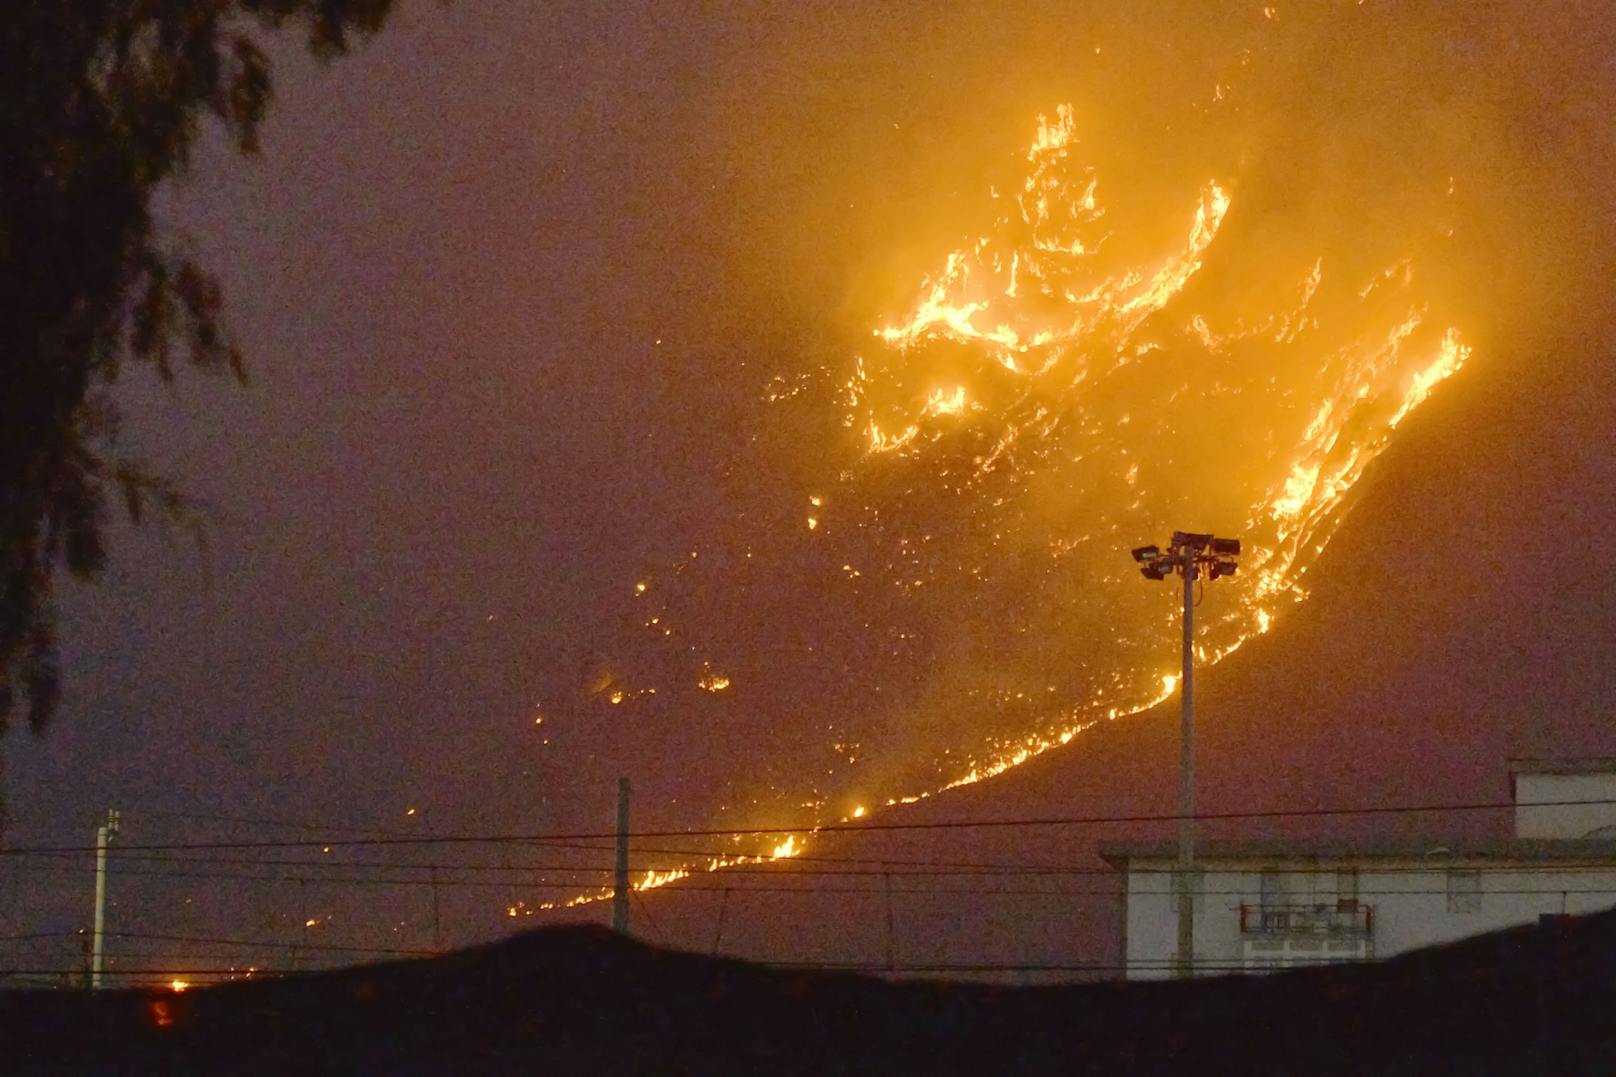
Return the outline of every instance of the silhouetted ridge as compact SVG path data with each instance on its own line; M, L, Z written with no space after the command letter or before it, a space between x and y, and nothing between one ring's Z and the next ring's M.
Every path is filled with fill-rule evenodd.
M1608 1072L1616 1051L1616 916L1615 912L1488 935L1379 963L1192 982L1017 988L925 982L891 983L850 973L784 970L652 947L596 928L547 929L450 955L188 992L10 993L0 997L7 1070L20 1073L704 1073L1067 1073L1170 1070L1187 1064L1211 1071L1407 1074L1432 1073Z

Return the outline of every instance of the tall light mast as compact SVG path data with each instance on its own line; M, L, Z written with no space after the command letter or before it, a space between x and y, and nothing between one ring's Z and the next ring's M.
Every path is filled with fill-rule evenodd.
M1131 552L1146 579L1163 580L1175 574L1183 579L1182 648L1182 667L1179 685L1181 702L1180 789L1178 821L1178 863L1174 878L1177 912L1177 941L1174 974L1181 977L1193 976L1194 958L1195 817L1194 730L1193 699L1195 582L1204 571L1211 580L1236 573L1241 540L1216 537L1210 534L1174 531L1166 553L1154 545L1135 548Z

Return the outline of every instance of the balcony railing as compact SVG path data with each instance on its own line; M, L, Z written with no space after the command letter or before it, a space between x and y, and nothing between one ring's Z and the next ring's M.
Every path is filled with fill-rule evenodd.
M1353 901L1343 900L1332 904L1240 905L1240 928L1242 935L1294 936L1299 935L1340 936L1367 936L1373 933L1373 907Z

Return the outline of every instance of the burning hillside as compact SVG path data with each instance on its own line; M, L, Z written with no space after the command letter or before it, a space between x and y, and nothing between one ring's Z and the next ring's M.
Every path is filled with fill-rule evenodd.
M1508 169L1477 170L1492 148L1467 136L1496 104L1466 65L1518 65L1501 26L1423 29L1361 4L1305 12L1267 10L1205 44L1204 85L1161 90L1170 121L1129 127L1097 92L1024 119L1022 148L1002 144L976 192L954 199L953 240L924 252L925 276L885 288L908 299L883 305L838 352L772 356L749 446L725 480L734 511L710 522L711 541L675 551L624 586L620 615L578 694L554 705L568 723L618 723L638 746L656 744L650 782L683 798L657 809L690 825L823 824L857 817L992 775L1075 738L1085 727L1150 707L1174 691L1176 596L1139 579L1126 551L1180 527L1241 536L1246 550L1238 575L1207 588L1199 618L1199 659L1213 665L1306 599L1309 573L1348 513L1361 480L1423 402L1478 353L1504 320L1465 292L1508 233L1498 194L1518 187ZM1337 108L1347 73L1373 70L1357 112ZM724 844L731 854L767 855L783 836ZM1457 54L1449 33L1476 37ZM895 219L892 244L913 244Z

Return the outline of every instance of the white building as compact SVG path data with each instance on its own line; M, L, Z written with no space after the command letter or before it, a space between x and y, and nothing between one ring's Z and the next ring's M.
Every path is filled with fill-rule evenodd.
M1591 912L1616 907L1616 759L1565 761L1521 760L1510 765L1516 836L1511 840L1327 841L1216 841L1197 844L1194 908L1194 965L1199 975L1381 957L1554 916ZM1101 856L1122 874L1123 953L1130 980L1171 976L1177 944L1174 842L1102 844Z

